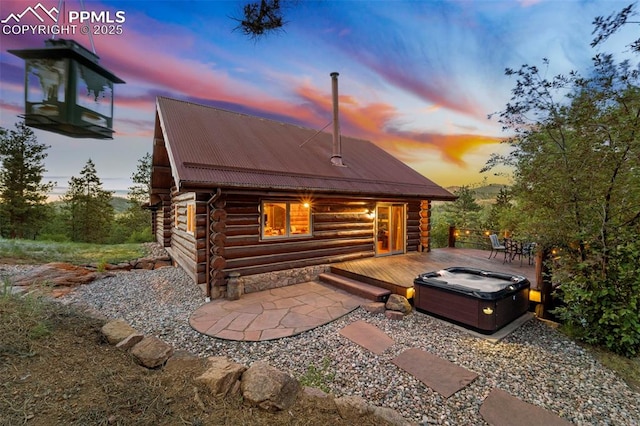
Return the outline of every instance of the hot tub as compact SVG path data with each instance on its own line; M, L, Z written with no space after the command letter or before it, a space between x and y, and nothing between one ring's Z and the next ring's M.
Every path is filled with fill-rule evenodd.
M442 270L420 274L414 281L415 296L414 303L416 309L472 328L483 333L491 334L525 313L528 309L530 283L525 277L464 267L453 267Z

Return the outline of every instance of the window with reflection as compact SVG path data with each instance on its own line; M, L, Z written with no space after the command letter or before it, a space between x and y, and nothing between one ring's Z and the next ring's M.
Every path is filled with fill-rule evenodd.
M262 203L262 238L284 238L311 235L311 208L308 203L296 202L265 202Z

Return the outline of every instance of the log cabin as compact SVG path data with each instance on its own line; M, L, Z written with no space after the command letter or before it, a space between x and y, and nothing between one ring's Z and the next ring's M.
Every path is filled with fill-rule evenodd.
M165 97L157 98L152 160L150 205L153 215L153 231L156 238L169 252L174 262L186 271L213 299L225 297L228 277L255 275L296 268L302 268L367 257L388 256L430 249L430 207L433 200L455 200L455 196L369 141L348 137L340 137L337 121L337 91L334 87L334 135L299 126Z

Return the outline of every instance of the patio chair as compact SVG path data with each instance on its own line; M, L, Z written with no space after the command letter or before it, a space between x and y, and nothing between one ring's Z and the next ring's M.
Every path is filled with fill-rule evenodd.
M523 257L526 257L528 260L528 264L532 266L536 243L524 243L516 241L510 240L505 240L506 252L506 257L511 263L517 256L520 260L520 266L524 265L523 264Z
M522 266L523 247L522 243L510 239L505 241L506 253L505 262L507 258L509 262L512 262L517 256L520 260L520 266Z
M507 250L506 246L500 243L496 234L491 234L489 236L491 243L491 252L489 258L497 256L498 252L504 252L505 254L505 259Z
M534 242L532 243L525 243L523 246L522 255L528 257L528 264L531 265L533 264L535 253L536 247L536 243Z

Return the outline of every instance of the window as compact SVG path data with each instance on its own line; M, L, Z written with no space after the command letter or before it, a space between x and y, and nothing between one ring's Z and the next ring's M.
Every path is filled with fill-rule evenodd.
M281 238L311 235L311 208L309 203L295 202L263 202L261 211L262 213L262 238Z
M187 205L187 232L194 234L195 234L195 204L191 203Z

